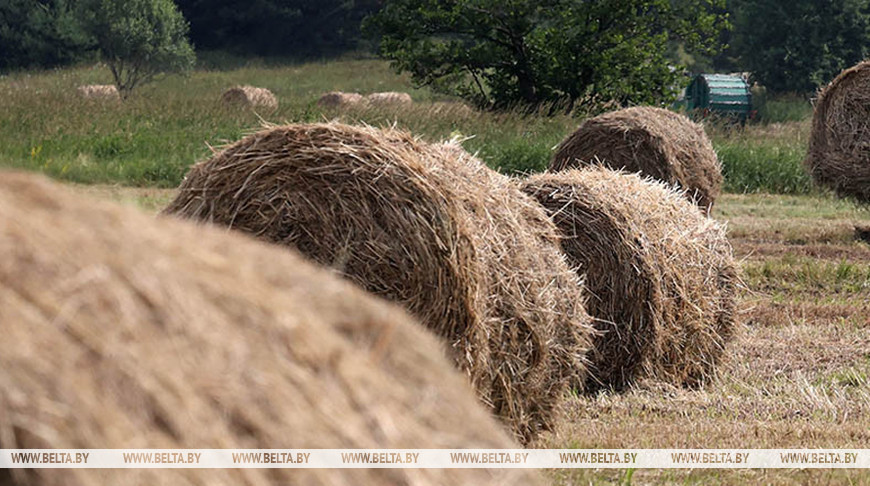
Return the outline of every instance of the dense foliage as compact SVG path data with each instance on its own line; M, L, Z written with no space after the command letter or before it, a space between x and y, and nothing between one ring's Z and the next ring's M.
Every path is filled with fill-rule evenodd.
M331 54L356 49L360 38L359 27L364 17L378 9L381 0L177 0L178 6L191 24L191 38L198 49L223 50L244 54L291 57L302 57Z
M753 77L772 92L787 92L810 93L831 80L843 69L857 63L870 53L870 4L865 0L742 0L736 3L735 14L734 51L738 55L741 68L752 73Z
M381 41L381 53L392 61L399 70L409 72L417 82L460 95L483 105L503 106L564 101L570 106L578 101L607 100L623 105L657 103L671 98L681 71L665 57L669 40L678 38L688 50L713 52L718 33L727 25L726 16L718 11L721 0L445 0L391 0L367 22L367 30Z
M49 67L66 64L82 58L92 44L92 39L83 28L74 8L76 4L73 0L2 0L0 4L0 70L16 68Z

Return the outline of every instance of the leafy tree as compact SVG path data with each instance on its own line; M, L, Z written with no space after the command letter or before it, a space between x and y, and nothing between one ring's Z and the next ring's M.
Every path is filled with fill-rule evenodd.
M774 92L786 92L809 93L828 82L842 70L864 59L870 49L870 3L864 0L745 0L738 3L735 15L734 49L739 56L741 65L761 84Z
M36 67L51 67L76 61L85 55L91 46L93 41L83 28L70 0L2 0L0 4L0 69L6 69Z
M377 15L368 18L364 28L380 40L380 51L398 70L409 72L416 82L460 95L484 106L504 107L519 103L537 105L546 102L567 101L569 110L577 101L614 101L623 105L666 101L673 97L681 69L668 63L666 56L668 40L679 39L687 49L707 53L714 52L716 34L728 25L726 15L716 11L723 3L719 0L390 0Z
M159 74L189 71L195 61L195 54L187 38L188 24L171 0L91 0L86 13L87 23L103 59L111 70L115 84L124 99L137 87L152 80Z

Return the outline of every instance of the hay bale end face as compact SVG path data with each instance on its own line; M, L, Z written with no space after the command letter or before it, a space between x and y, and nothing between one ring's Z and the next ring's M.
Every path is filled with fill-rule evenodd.
M562 234L562 249L578 270L586 275L587 310L597 321L596 325L603 333L595 338L587 386L592 390L604 387L621 388L639 380L652 379L679 385L698 386L710 378L735 328L737 269L723 227L703 215L678 192L661 183L644 180L637 174L626 174L599 167L533 176L522 183L523 190L545 207Z
M480 397L525 442L553 425L558 403L570 382L585 378L584 358L591 329L582 304L581 286L558 249L556 230L534 201L523 194L508 180L454 144L426 144L403 132L325 123L282 126L244 138L210 160L194 165L165 213L226 226L297 250L381 296L402 304L448 342L454 359L468 374Z
M711 143L702 126L693 122L684 116L665 109L649 107L635 107L608 113L585 120L576 131L563 141L557 149L549 168L550 172L593 165L603 164L613 169L641 173L646 176L684 189L686 194L702 208L710 209L720 193L723 179L719 162Z
M0 187L0 328L0 448L518 448L479 404L465 380L444 357L439 340L409 318L404 311L371 296L290 252L225 232L165 219L160 221L132 209L80 198L60 185L32 175L2 173ZM12 484L305 485L360 484L540 484L536 475L525 471L458 469L276 469L268 470L171 469L161 470L37 469L5 479Z
M317 103L318 106L325 108L340 108L358 105L365 102L365 98L361 95L357 93L349 93L334 91L325 94L321 96Z
M859 203L870 204L870 61L865 61L842 72L828 85L823 89L815 105L809 147L805 164L816 184L833 190L839 197L850 198Z
M249 86L236 86L227 90L221 95L221 102L228 106L250 108L260 108L272 111L278 109L278 101L275 95L268 89Z
M385 106L408 105L414 102L409 94L400 92L380 92L378 93L373 93L366 96L366 101L374 106Z
M77 92L82 98L90 100L97 100L120 101L120 95L115 85L85 85L77 87Z

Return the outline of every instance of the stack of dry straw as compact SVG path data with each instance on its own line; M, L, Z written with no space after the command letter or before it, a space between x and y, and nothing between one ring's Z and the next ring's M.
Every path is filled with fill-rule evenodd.
M374 298L292 254L234 235L173 221L158 221L132 210L78 198L56 184L31 176L4 173L0 180L0 329L0 448L511 448L516 446L477 403L471 390L443 357L439 343L400 310ZM118 484L197 485L338 484L536 484L538 479L529 472L502 470L500 475L473 469L245 469L137 469L36 469L1 477L5 484Z
M372 292L402 304L448 342L453 360L467 373L482 401L507 423L522 441L530 441L542 430L552 428L558 404L570 383L583 383L590 328L583 304L581 284L559 251L557 231L537 203L517 189L509 179L493 171L455 144L427 144L398 131L326 123L277 127L244 138L212 158L193 167L165 213L226 226L292 248L333 269Z

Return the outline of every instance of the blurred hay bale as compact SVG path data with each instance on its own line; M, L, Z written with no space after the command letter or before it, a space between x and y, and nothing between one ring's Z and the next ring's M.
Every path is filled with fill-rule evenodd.
M456 144L427 144L399 131L323 123L282 126L251 135L191 169L165 213L228 227L295 249L377 294L402 304L448 342L458 366L466 371L482 400L525 442L553 425L558 403L570 382L585 379L584 355L588 346L588 317L583 308L580 284L559 251L556 229L533 200L520 192L509 179L493 171Z
M274 94L268 89L249 86L236 86L225 90L221 97L221 102L228 106L250 108L264 108L268 110L273 111L278 108L278 101Z
M370 94L365 97L366 101L375 106L385 106L408 105L414 102L409 94L400 92L380 92Z
M601 163L613 169L642 173L646 176L680 187L702 208L710 209L720 193L723 179L719 162L711 143L702 126L693 122L684 116L665 109L648 107L635 107L608 113L585 120L578 129L559 145L549 168L551 172Z
M870 61L865 61L842 72L822 90L815 105L808 152L805 164L816 184L833 190L838 196L852 199L860 203L870 204Z
M82 98L90 100L95 100L120 101L120 95L115 85L84 85L77 88L77 92Z
M337 91L332 91L321 96L317 103L319 107L328 108L339 108L357 105L365 102L365 98L361 95L357 93L348 93Z
M595 338L587 386L591 389L603 387L621 388L639 379L648 378L685 386L697 386L709 379L735 329L737 270L724 227L703 215L680 193L661 183L642 179L639 175L619 173L602 167L532 176L522 184L523 190L537 199L548 212L562 233L562 249L573 265L586 275L587 311L598 320L596 326L604 333Z
M0 448L517 448L477 402L470 388L444 357L441 343L399 309L370 296L289 252L221 231L169 220L156 220L134 210L81 198L40 177L4 172L0 182L0 314L4 336L0 343ZM164 469L110 470L88 469L13 470L11 484L304 485L361 484L538 484L536 475L525 471L458 469Z

